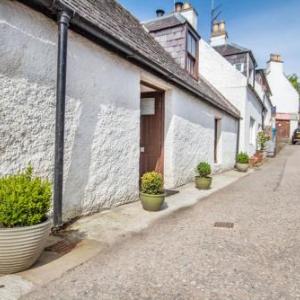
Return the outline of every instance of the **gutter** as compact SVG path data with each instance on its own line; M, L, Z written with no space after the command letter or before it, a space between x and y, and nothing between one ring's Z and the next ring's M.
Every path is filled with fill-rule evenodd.
M228 108L216 103L213 99L197 90L192 86L186 83L178 77L175 76L171 73L131 48L126 44L103 31L75 13L72 9L60 3L59 0L33 0L29 3L25 0L17 0L24 4L42 12L53 19L57 16L57 11L62 9L73 12L73 17L70 22L70 28L81 35L86 36L95 42L95 41L101 45L117 52L129 60L134 62L139 65L143 66L170 82L174 83L184 89L206 101L211 105L218 108L227 114L237 119L240 119L240 114L228 111Z

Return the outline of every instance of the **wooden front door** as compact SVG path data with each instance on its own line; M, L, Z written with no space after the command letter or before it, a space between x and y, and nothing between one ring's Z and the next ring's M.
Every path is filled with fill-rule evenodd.
M277 135L278 139L282 140L284 139L288 139L290 136L290 121L288 120L276 120Z
M163 174L164 168L163 145L164 147L164 93L160 92L151 92L147 93L142 93L141 98L141 117L140 140L140 175L142 176L145 172L154 171L158 172Z

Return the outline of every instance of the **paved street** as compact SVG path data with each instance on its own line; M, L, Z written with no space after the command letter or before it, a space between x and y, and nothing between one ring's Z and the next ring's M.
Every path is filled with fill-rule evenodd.
M133 237L71 271L61 278L22 299L127 299L235 299L239 300L252 299L300 299L300 161L300 146L287 146L277 158L271 160L261 168L230 186L208 197L192 208L183 210L157 223L146 231ZM215 222L234 222L234 228L222 228L214 227Z

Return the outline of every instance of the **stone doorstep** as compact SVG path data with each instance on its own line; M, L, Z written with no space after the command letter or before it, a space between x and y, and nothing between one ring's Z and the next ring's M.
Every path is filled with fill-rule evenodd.
M139 232L147 228L156 221L177 211L194 205L201 200L253 172L253 169L245 173L232 170L219 174L213 176L213 184L211 190L198 190L194 187L194 183L190 183L179 188L170 196L166 197L165 205L161 211L157 212L148 212L142 209L140 202L136 202L118 207L89 216L83 217L70 226L58 236L50 236L47 245L48 249L63 241L74 243L74 247L70 247L70 251L62 254L49 251L45 251L37 263L30 269L14 275L0 276L0 300L6 300L7 299L12 300L16 299L38 287L46 284L60 277L68 271L84 263L101 252L106 250L114 244L126 239L130 236Z

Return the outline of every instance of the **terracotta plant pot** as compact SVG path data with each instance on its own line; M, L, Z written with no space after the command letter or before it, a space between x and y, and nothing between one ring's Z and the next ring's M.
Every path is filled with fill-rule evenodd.
M159 211L161 208L164 202L165 198L165 194L161 194L157 195L147 194L140 192L140 198L143 208L148 211Z
M212 182L212 177L204 177L196 176L195 179L196 188L201 189L207 190L205 189L210 189Z
M9 274L19 272L27 269L33 265L39 257L44 249L45 243L50 232L51 224L50 219L44 222L36 225L23 227L7 228L0 228L0 274Z
M241 172L247 172L249 167L249 164L247 163L236 163L236 169Z

